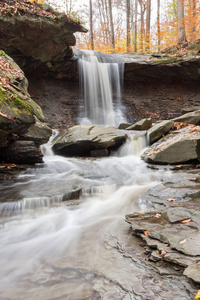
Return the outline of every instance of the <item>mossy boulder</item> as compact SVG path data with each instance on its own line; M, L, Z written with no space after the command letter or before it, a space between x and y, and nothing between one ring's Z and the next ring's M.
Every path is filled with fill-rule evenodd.
M31 99L27 89L28 87L28 81L23 72L15 62L4 52L0 50L0 151L0 161L4 160L5 162L7 156L5 154L6 152L11 153L10 147L13 150L16 140L25 139L25 137L20 135L21 132L25 133L31 131L34 126L38 127L34 124L40 123L40 134L38 134L37 138L33 135L26 138L34 143L37 140L37 146L48 140L51 134L51 130L49 127L47 136L47 127L44 122L44 116L40 107ZM41 162L41 157L37 156L36 162ZM12 158L14 163L14 157L10 156L9 163ZM46 138L42 133L43 130L46 134ZM30 161L34 161L30 159Z

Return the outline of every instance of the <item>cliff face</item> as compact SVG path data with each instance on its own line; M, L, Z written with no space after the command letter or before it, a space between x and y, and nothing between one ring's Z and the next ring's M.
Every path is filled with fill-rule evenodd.
M87 32L87 30L80 25L80 23L69 18L64 14L60 14L54 11L47 5L36 6L36 5L24 0L1 0L0 5L0 44L3 50L15 60L25 72L41 71L46 74L50 73L59 78L63 77L62 72L65 72L66 68L65 63L67 59L72 57L73 53L70 47L75 45L75 38L73 34L75 32Z

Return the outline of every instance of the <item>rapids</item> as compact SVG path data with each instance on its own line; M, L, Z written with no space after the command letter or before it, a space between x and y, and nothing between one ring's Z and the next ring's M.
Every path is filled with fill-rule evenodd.
M0 300L7 300L85 300L109 300L113 299L138 300L154 300L158 299L189 300L187 282L176 275L162 276L154 265L150 264L141 245L141 240L131 235L129 231L129 226L125 221L125 215L134 212L142 213L153 209L152 204L143 202L140 197L145 191L154 186L162 180L174 176L171 172L151 170L139 157L146 144L145 132L134 132L130 133L126 143L115 153L110 157L98 159L67 158L54 155L50 147L57 134L56 130L48 144L41 146L44 157L44 164L36 167L31 167L20 173L0 181ZM82 57L80 65L84 88L86 109L80 119L82 123L91 123L109 125L113 125L124 121L123 112L120 102L120 73L119 64L107 62L102 64L96 56L90 55L90 63Z
M51 155L45 156L44 166L37 168L31 168L16 176L13 182L2 182L1 187L1 209L0 240L1 280L0 285L1 299L121 299L166 299L154 296L157 292L164 293L158 286L165 285L168 281L157 274L144 261L138 260L139 242L128 234L129 226L124 220L125 214L132 212L143 212L151 208L141 202L139 196L162 179L163 175L162 171L154 171L150 169L140 160L139 153L144 143L144 137L140 134L137 139L134 133L134 138L129 138L126 145L122 146L116 154L110 157L99 159L87 159L67 158ZM65 194L77 189L81 191L79 199L63 201ZM146 277L146 286L152 288L147 293L145 285L140 281ZM49 154L49 145L43 145L43 151ZM177 278L171 280L172 289L175 289ZM164 177L171 176L165 172ZM133 151L130 155L130 144ZM156 286L153 281L158 282ZM12 201L16 197L17 201Z

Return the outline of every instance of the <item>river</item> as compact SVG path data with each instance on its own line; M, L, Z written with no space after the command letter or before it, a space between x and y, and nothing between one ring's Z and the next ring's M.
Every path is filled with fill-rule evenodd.
M29 167L19 173L3 177L0 182L1 203L0 210L0 300L62 300L112 300L122 299L129 300L155 300L160 299L187 300L191 299L190 292L191 286L185 278L171 269L166 267L161 272L154 263L150 262L141 240L130 233L130 226L125 221L125 215L134 212L143 213L153 209L152 205L143 202L140 197L149 189L163 180L172 179L174 175L171 171L152 170L140 159L140 155L146 145L145 132L132 132L124 145L109 157L103 158L69 158L54 155L51 149L51 143L55 136L45 145L41 147L44 157L44 164ZM124 111L120 101L120 69L118 65L102 65L92 56L93 67L85 61L81 63L82 72L83 76L87 69L90 73L85 78L82 86L95 85L91 92L85 92L85 98L89 98L89 104L85 103L85 115L81 109L80 122L85 124L96 123L102 125L113 125L124 121ZM101 81L96 84L94 78ZM110 75L114 76L115 80L111 79Z
M144 137L140 134L137 138L131 139L117 152L108 158L94 159L67 158L52 155L48 145L43 146L43 150L46 154L43 167L31 168L24 171L11 180L3 181L1 185L1 227L0 234L1 246L0 250L1 270L1 282L0 287L1 299L100 299L168 299L172 292L174 293L173 299L191 299L186 297L186 282L180 282L179 276L161 276L148 261L141 246L141 241L129 234L129 225L125 223L125 214L135 212L144 212L152 208L140 201L140 195L163 179L173 175L165 171L154 171L148 168L144 162L140 160L139 154L144 144ZM63 201L71 191L79 191L72 200ZM177 290L177 286L181 286L182 290Z

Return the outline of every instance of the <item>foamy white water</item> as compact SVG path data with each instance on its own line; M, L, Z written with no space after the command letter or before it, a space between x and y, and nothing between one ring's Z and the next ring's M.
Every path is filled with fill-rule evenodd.
M100 250L103 255L102 244L108 234L119 226L125 226L124 217L126 213L144 211L144 206L139 201L139 195L159 181L162 175L160 172L154 172L146 167L145 163L140 160L138 153L144 142L140 135L138 139L134 138L128 142L137 154L126 156L116 156L96 160L88 159L84 160L57 156L46 156L44 168L31 170L19 176L15 184L11 185L7 195L7 201L13 188L18 190L18 197L22 198L16 202L4 203L0 205L2 214L0 235L1 245L0 250L1 270L0 268L1 278L0 289L2 297L11 297L8 299L15 299L15 293L12 289L13 285L16 291L18 283L20 282L20 290L25 293L18 295L17 299L24 299L28 296L26 292L27 281L38 277L36 269L46 265L56 266L56 261L59 260L59 267L62 260L71 267L77 268L77 260L82 267L92 271L97 268L98 272L107 267L108 261L98 255ZM62 203L62 195L81 188L81 203L77 206L69 207ZM65 299L76 299L78 285L73 290ZM39 291L40 299L51 299ZM29 299L34 299L35 293L28 295ZM125 146L119 152L125 154ZM9 206L13 207L9 215ZM92 252L93 259L89 259ZM26 284L22 285L24 279Z

